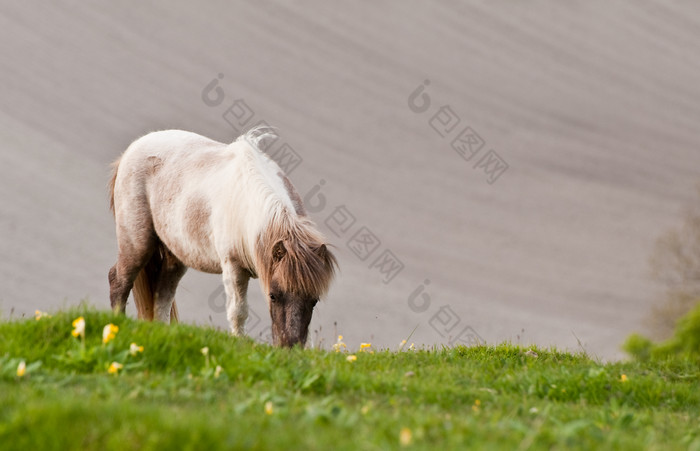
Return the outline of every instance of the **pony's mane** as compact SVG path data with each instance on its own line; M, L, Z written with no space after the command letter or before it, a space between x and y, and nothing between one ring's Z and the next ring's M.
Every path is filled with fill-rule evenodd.
M260 125L250 129L245 133L237 138L236 141L240 141L245 140L255 149L261 152L263 151L261 144L263 144L266 139L278 139L276 128L266 125Z
M249 149L242 155L247 166L246 172L249 182L249 194L260 197L255 200L264 212L273 212L285 205L293 205L291 198L285 199L281 196L279 191L275 190L272 185L276 182L272 179L278 178L277 173L281 171L277 163L268 156L260 147L264 140L270 138L276 139L277 135L272 127L266 126L258 126L248 131L236 139L236 143L244 142L248 144ZM284 186L283 180L279 180L280 187Z
M308 218L291 214L286 208L282 208L274 215L268 225L260 233L256 249L259 275L264 285L267 289L274 275L281 291L296 293L306 296L318 298L326 294L337 267L337 260L326 246L323 237Z
M326 247L324 238L311 220L290 210L288 203L280 199L272 199L276 192L268 187L264 190L269 211L263 226L258 235L255 248L256 256L256 270L264 286L268 289L274 276L280 290L317 298L326 294L337 267L336 258ZM260 149L260 145L266 138L276 138L276 134L271 127L264 126L253 128L236 140L244 140L267 159L272 162ZM259 183L264 184L264 177L260 176Z

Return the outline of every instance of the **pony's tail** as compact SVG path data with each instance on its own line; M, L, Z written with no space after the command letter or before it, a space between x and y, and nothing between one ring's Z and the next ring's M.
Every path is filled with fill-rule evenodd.
M121 156L111 164L112 173L108 187L109 193L109 199L110 201L109 206L114 216L115 213L114 204L114 193L117 174L119 165L121 158Z
M138 274L134 282L132 290L139 319L150 321L154 320L154 292L156 284L158 280L163 263L164 250L163 245L159 243L158 247L146 265ZM179 322L179 316L175 300L173 300L170 317L172 323Z

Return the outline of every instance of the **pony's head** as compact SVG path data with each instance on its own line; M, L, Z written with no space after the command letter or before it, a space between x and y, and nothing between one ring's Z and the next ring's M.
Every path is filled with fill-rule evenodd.
M337 261L309 220L305 218L296 218L292 223L288 223L280 233L275 233L276 226L262 235L258 247L258 268L262 286L267 297L272 323L272 338L275 345L289 347L296 345L304 346L314 307L322 296L327 292L337 266Z

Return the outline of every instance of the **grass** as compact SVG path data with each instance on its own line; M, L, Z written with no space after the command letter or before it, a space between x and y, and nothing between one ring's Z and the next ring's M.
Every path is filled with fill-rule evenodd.
M622 348L634 358L640 361L657 360L667 360L673 358L694 361L700 361L700 301L696 301L696 305L683 316L676 320L673 336L660 343L655 343L648 338L636 333L629 336Z
M664 449L700 449L700 362L689 358L602 364L581 355L508 345L420 350L353 352L358 358L350 363L345 352L275 348L214 330L186 325L163 326L83 308L40 318L0 322L0 443L3 449L316 449L456 448L537 449L567 448ZM85 340L71 336L72 322L79 315L86 319ZM115 339L103 345L102 328L110 322L120 327ZM108 374L108 368L115 360L124 366L117 374ZM128 351L132 341L145 348L134 356ZM16 373L20 361L26 362L26 373L20 377Z

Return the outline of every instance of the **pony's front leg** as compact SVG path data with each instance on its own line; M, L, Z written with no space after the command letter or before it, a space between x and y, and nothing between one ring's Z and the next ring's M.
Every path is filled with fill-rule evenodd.
M250 274L238 265L232 262L225 262L223 266L223 282L227 298L226 305L227 316L231 326L232 334L242 337L245 333L245 323L248 316L247 291Z

